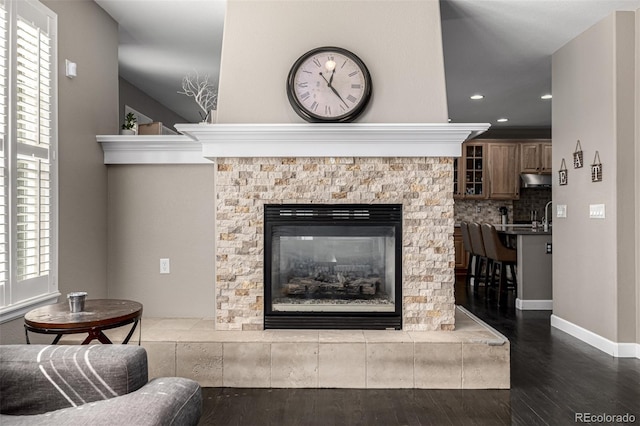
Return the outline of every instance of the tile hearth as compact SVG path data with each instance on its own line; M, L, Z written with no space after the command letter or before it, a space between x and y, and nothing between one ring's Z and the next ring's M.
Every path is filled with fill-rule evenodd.
M456 331L426 331L278 330L256 331L215 331L213 320L195 319L143 318L142 323L142 345L147 349L150 368L150 377L175 376L190 377L205 387L361 388L504 389L510 388L510 344L506 338L462 308L456 307ZM115 341L121 340L128 330L123 328L105 332ZM62 343L77 343L81 337L70 335L63 338ZM129 344L137 344L138 331Z

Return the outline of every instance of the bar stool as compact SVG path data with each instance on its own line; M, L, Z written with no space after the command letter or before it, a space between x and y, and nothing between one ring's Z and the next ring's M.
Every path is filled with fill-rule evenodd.
M475 277L473 270L473 266L478 260L478 256L474 251L472 246L471 239L469 233L468 224L466 221L462 221L460 224L463 243L464 248L467 253L469 253L469 257L467 266L466 279L466 285L470 287L471 279Z
M486 254L480 224L475 222L468 223L468 228L472 250L476 257L474 277L474 290L477 290L479 282L483 282L486 286L490 285L489 274L491 263Z
M493 263L490 273L491 287L495 281L496 267L500 267L500 279L498 288L499 298L498 305L506 305L506 295L508 289L513 289L515 294L517 291L516 274L515 267L517 263L517 250L505 246L499 238L496 228L492 224L484 223L481 227L485 250L487 256ZM512 286L508 286L509 282L507 278L507 266L509 267L512 277L511 282Z

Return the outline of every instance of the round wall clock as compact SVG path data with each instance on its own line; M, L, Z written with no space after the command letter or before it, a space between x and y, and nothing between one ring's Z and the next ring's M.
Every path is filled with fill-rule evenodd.
M363 112L370 99L372 90L371 77L364 63L354 54L346 49L335 47L321 47L309 51L300 57L293 65L289 73L287 84L287 94L290 102L296 113L309 122L348 122L353 120Z

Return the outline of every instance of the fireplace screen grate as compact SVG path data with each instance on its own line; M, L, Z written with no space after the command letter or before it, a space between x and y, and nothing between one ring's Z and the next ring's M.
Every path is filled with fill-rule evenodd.
M401 239L402 205L266 205L265 210L265 328L401 328Z

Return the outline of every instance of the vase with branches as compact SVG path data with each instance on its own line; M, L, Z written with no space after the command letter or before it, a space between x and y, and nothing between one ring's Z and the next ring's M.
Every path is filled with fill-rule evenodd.
M178 93L183 94L189 97L193 97L196 103L202 111L198 111L203 121L207 121L212 113L212 110L216 110L217 106L217 90L214 84L210 82L208 74L200 75L197 71L186 75L182 81L182 91L178 91Z

